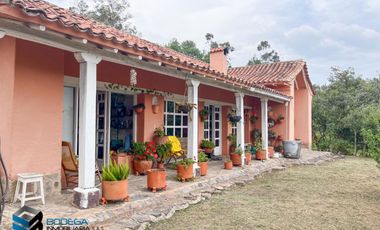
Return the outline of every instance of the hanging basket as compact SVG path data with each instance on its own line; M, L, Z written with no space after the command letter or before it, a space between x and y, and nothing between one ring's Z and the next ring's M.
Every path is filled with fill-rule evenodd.
M233 115L234 116L229 116L229 120L231 123L235 123L239 122L242 118L241 116Z

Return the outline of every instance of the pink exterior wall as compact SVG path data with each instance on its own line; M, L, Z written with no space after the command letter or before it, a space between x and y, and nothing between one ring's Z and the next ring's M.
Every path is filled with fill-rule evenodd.
M297 80L299 87L299 89L295 91L295 100L294 98L295 104L295 138L301 139L304 147L311 148L312 146L312 92L307 88L301 75L297 76Z
M12 122L13 108L15 72L16 46L16 39L14 38L5 36L4 38L0 39L0 73L1 71L0 80L0 127L1 149L2 156L7 168L11 170L12 162L11 158L12 154L12 143L11 145L12 137L11 139L12 131Z
M59 174L61 166L61 133L63 97L63 51L34 43L21 40L8 39L6 40L0 40L0 44L6 43L10 48L16 44L15 60L11 51L7 58L9 62L6 66L13 67L12 60L14 64L14 72L8 68L7 81L10 90L12 90L12 82L11 78L13 73L13 100L11 91L6 92L10 98L7 98L12 105L7 105L7 115L12 114L6 121L10 124L6 128L6 148L8 152L6 159L10 159L8 171L13 179L17 173L26 172L38 172L48 174Z
M215 51L210 53L210 65L212 69L216 70L225 74L227 74L228 67L228 63L227 58L224 54L224 50L222 49L223 50Z

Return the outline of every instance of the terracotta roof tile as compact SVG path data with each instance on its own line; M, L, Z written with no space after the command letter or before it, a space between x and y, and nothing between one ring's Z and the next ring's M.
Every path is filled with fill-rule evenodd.
M95 21L74 13L68 10L49 3L42 0L14 0L10 3L30 16L38 16L44 20L51 22L59 23L65 27L73 29L106 40L133 47L146 52L150 55L157 56L173 61L174 63L183 64L188 66L195 70L204 71L213 74L215 78L230 84L245 87L253 87L276 94L283 96L288 97L280 92L264 86L257 84L257 82L242 78L240 72L246 72L242 69L236 68L231 69L231 74L229 76L210 68L210 64L205 62L151 42L146 40ZM218 50L224 48L218 48L214 52ZM29 19L25 18L26 22Z
M300 59L295 61L286 61L267 64L260 64L248 66L231 68L228 71L228 75L232 76L237 78L246 80L248 83L255 84L265 85L283 83L291 83L296 77L298 73L303 70L305 71L306 78L312 90L312 84L308 74L307 67L306 63Z

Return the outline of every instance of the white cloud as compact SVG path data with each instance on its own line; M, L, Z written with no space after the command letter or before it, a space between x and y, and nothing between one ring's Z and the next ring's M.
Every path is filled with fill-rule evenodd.
M245 65L255 52L258 42L262 40L268 40L274 49L278 51L282 60L295 59L305 59L308 63L311 77L314 83L325 83L328 79L331 66L354 67L365 76L374 76L379 69L377 62L380 58L380 0L279 0L275 1L261 0L241 0L237 1L225 0L195 0L189 1L167 0L130 0L133 22L145 38L154 42L163 44L175 37L181 40L192 39L202 48L206 48L204 36L207 32L213 33L218 41L230 41L237 50L230 55L233 66ZM70 0L66 1L50 0L66 8L76 0Z

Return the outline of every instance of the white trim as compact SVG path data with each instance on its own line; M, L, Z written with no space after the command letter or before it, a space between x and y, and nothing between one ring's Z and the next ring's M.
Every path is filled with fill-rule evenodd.
M175 129L181 129L181 132L179 138L187 138L189 134L189 115L184 113L178 113L176 110L176 104L175 106L176 101L172 100L164 100L165 105L164 106L165 110L164 111L164 118L163 116L164 122L164 130L167 135L167 129L173 129L173 131L172 135L175 136ZM173 116L173 125L168 125L167 122L168 121L167 116L169 115ZM173 112L169 112L167 111L168 107L167 104L169 103L173 103ZM180 116L181 118L181 123L180 125L176 125L176 119L175 121L176 116ZM187 124L185 127L183 124L183 117L187 117ZM184 137L183 134L184 129L187 129L187 136Z
M0 31L0 39L2 39L6 34L6 32L1 30Z

